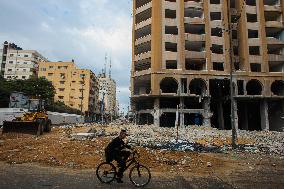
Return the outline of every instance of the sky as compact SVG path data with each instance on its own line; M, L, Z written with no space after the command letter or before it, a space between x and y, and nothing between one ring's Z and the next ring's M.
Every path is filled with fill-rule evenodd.
M130 93L129 88L130 84L132 25L132 0L0 0L0 43L6 41L16 44L26 50L36 50L51 61L70 61L74 59L77 66L83 69L91 69L95 74L99 74L104 67L105 59L105 54L112 59L112 77L117 81L117 93L121 111L126 111L129 101L129 97Z

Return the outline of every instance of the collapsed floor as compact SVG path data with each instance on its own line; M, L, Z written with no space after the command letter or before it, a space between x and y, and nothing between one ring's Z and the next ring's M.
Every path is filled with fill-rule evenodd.
M179 84L174 78L165 78L160 85L161 95L157 96L151 96L150 92L144 94L142 88L150 89L150 84L145 83L137 85L138 92L134 93L139 95L139 89L141 88L143 96L134 96L132 99L132 108L135 113L135 121L137 125L152 124L163 127L175 127L175 125L186 126L198 125L211 126L214 128L229 130L231 129L231 112L230 89L230 81L227 79L212 79L207 83L202 79L193 79L191 83L187 87L187 81L182 79ZM267 89L264 89L261 82L253 79L246 83L242 80L237 81L234 107L235 111L237 126L240 130L261 131L267 130L274 131L284 131L284 81L275 81L271 87L271 96L264 95Z

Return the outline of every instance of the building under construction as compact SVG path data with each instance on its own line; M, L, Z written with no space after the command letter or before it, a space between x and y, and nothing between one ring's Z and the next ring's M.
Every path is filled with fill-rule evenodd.
M282 131L284 126L284 29L283 25L284 13L284 0L138 0L133 0L133 54L131 78L131 95L132 111L135 112L137 124L153 124L165 127L175 126L178 111L178 124L182 126L199 125L211 126L221 129L231 129L230 74L232 70L233 95L235 120L239 129L250 130L271 130Z

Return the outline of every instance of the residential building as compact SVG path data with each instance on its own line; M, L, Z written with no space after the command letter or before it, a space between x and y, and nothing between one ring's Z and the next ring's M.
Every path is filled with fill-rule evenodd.
M32 76L37 76L38 68L38 63L41 62L46 61L48 60L36 51L34 50L24 50L16 45L12 43L4 42L3 49L1 50L2 54L1 59L1 72L5 79L28 79Z
M92 117L94 121L99 112L99 102L98 104L99 96L99 88L98 80L95 74L90 70L84 69L80 69L75 65L74 60L70 62L41 62L39 65L39 71L38 76L43 77L52 82L56 90L54 101L58 101L63 102L68 106L75 109L79 110L87 117Z
M115 80L108 76L107 77L105 73L101 73L103 74L99 74L98 78L99 82L99 99L101 103L101 113L108 115L111 117L115 116L117 107L116 104L116 84Z
M273 130L280 131L284 123L284 29L283 25L284 11L284 0L137 0L133 0L133 54L131 78L131 99L132 109L136 115L137 124L151 124L174 127L177 122L180 126L197 125L203 125L215 127L221 129L231 129L230 73L232 69L233 101L235 120L239 129L250 130ZM176 112L180 114L176 121Z

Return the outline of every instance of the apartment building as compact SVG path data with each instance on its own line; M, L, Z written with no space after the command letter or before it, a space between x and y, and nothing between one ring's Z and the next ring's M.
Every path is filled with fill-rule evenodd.
M99 74L98 78L99 82L99 100L101 103L101 112L110 116L111 117L115 116L117 114L116 93L116 84L115 80L108 76L107 77L105 73L101 73L103 74Z
M180 126L199 125L211 126L221 129L231 129L230 73L232 72L234 107L236 117L235 121L239 129L250 130L282 130L284 122L284 31L283 23L284 12L284 0L133 0L133 54L131 78L131 99L132 109L136 114L136 120L138 124L153 124L163 126L175 126L176 120L176 112L179 112L178 121Z
M35 50L24 50L16 45L12 43L8 43L8 41L4 42L3 49L1 50L1 73L4 77L6 79L28 79L32 76L37 76L38 68L38 63L40 62L47 61L47 59Z
M74 60L70 62L41 62L39 65L39 71L38 76L43 77L52 82L56 90L56 93L54 101L59 101L63 102L68 106L75 109L82 111L86 117L92 117L95 119L99 112L99 104L98 102L99 98L98 94L99 90L98 80L95 74L90 70L84 69L80 69L75 65Z

